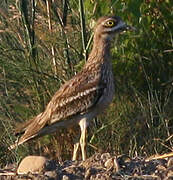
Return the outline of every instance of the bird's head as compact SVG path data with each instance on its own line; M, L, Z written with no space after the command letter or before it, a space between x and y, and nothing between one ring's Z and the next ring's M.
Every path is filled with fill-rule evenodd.
M122 21L120 17L116 16L105 16L103 17L102 17L98 20L96 25L95 28L95 38L101 38L105 40L109 40L108 41L112 39L115 35L116 34L126 30L134 30L136 29L128 25L124 22Z

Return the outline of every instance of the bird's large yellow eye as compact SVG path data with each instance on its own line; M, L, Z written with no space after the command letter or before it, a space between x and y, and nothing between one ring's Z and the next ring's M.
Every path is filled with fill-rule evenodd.
M110 20L108 21L104 24L106 28L107 27L114 27L116 25L114 20Z

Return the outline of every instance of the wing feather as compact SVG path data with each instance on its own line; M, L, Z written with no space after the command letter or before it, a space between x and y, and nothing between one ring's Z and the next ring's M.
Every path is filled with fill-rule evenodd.
M73 79L62 87L54 96L48 105L46 109L51 109L51 113L52 117L56 115L57 119L57 121L79 113L84 113L94 105L96 104L102 94L105 87L104 83L100 81L100 76L95 76L95 78L81 76L84 78L80 79L81 77L79 76L75 78L75 82Z
M17 145L21 144L32 138L36 137L39 131L46 126L53 124L59 121L64 120L81 113L82 114L86 112L96 104L102 95L105 87L106 89L104 82L101 81L100 73L96 70L97 74L90 73L90 75L86 70L86 73L83 69L83 71L79 73L75 76L69 81L64 84L55 94L52 99L47 106L44 112L40 113L40 114L30 121L30 124L26 123L27 127L22 126L22 131L25 131L24 135L23 135L15 145L11 146L13 148Z

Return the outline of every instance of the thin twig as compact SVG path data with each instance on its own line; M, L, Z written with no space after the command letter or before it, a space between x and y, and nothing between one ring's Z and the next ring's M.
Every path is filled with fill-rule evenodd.
M50 34L52 31L52 27L51 18L50 5L50 1L48 0L46 0L47 11L48 21L49 28ZM55 49L53 45L51 47L52 56L52 60L54 69L55 76L57 76L57 70L56 65L57 67L55 56Z
M87 44L86 41L86 32L85 17L83 4L83 0L79 0L79 9L80 15L81 29L82 39L82 43L83 47L84 55L85 60L87 60L87 56L86 45Z

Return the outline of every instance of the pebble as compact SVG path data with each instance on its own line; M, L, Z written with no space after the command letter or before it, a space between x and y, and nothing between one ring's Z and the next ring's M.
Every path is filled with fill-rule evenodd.
M17 169L17 174L26 174L31 173L35 174L33 173L37 174L42 172L43 171L44 171L46 164L48 160L45 157L41 156L28 156L24 158L19 165Z

